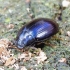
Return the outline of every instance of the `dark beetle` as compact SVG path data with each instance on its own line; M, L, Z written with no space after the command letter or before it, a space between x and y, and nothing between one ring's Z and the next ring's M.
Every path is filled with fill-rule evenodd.
M16 38L16 42L15 42L18 48L20 49L25 47L26 46L30 46L31 44L35 44L36 42L40 42L48 38L57 33L59 29L58 25L55 21L45 18L40 18L33 20L24 26L20 29Z

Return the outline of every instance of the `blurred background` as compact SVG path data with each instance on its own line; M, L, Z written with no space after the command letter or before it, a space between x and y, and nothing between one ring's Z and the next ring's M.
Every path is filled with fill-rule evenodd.
M52 19L56 21L59 25L59 32L60 33L56 34L56 38L55 36L51 38L51 39L46 42L49 42L50 44L50 46L48 46L46 45L43 49L46 54L48 58L49 63L45 62L44 64L41 64L37 66L37 69L35 69L36 67L31 70L69 70L70 70L70 0L0 0L0 39L7 38L9 40L13 40L16 36L18 31L23 25L28 23L30 21L36 18L41 18L41 17ZM27 64L24 65L28 68L26 69L29 70L30 70L29 67L27 67L28 62ZM10 69L3 69L6 70L13 70L12 68ZM59 61L60 59L63 60L65 61ZM55 47L55 48L51 48L53 47ZM3 68L5 68L4 66ZM52 47L51 46L52 44ZM63 58L65 59L62 59ZM30 64L31 66L31 63ZM44 69L43 68L44 66Z

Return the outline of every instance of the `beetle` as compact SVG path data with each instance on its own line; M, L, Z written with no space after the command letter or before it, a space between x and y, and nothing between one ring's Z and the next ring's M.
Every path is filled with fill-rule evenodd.
M46 39L52 36L58 32L59 31L59 27L57 23L53 20L46 18L38 18L36 19L35 19L30 22L22 27L19 31L15 40L15 43L18 48L21 49L27 46L30 46L32 44L36 44L34 43L40 42L46 40L48 40Z

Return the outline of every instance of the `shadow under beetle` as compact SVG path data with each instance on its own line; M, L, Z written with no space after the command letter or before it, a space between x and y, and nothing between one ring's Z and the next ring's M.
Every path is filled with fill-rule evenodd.
M59 31L59 27L57 23L54 21L50 19L44 18L37 18L39 19L35 19L30 22L22 27L19 31L15 40L15 42L16 46L20 49L24 48L26 46L30 46L32 44L36 44L34 43L43 41L57 33Z

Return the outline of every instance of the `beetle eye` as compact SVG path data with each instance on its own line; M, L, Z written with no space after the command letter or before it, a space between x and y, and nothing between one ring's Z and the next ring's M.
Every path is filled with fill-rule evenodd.
M21 44L23 44L21 45L25 44L25 40L26 39L22 40Z

